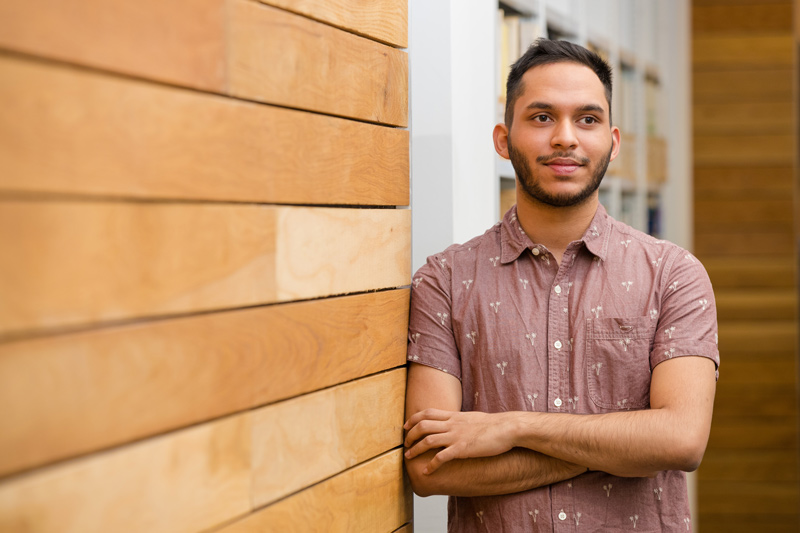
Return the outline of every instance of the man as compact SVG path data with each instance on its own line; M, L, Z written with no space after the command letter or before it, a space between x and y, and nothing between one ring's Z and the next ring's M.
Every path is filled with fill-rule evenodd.
M449 495L449 532L576 531L689 531L691 526L684 472L698 468L708 440L719 359L713 291L704 269L691 254L670 243L654 239L610 218L599 203L597 190L608 165L619 153L620 133L611 123L611 70L605 62L590 51L568 42L539 40L513 67L508 80L505 122L494 127L495 151L512 161L517 177L517 202L500 223L477 238L433 256L414 276L409 330L406 441L406 465L415 493Z

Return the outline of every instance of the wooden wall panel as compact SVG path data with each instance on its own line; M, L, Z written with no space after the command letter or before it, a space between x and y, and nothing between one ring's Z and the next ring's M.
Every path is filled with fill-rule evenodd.
M263 3L298 13L371 38L402 48L408 47L408 0L261 0Z
M220 313L0 344L0 406L4 427L0 435L0 475L119 444L355 379L405 364L408 290L399 290Z
M242 520L220 530L219 533L253 533L267 531L310 533L370 533L391 532L411 520L411 505L410 486L403 474L402 450L394 450L276 503Z
M772 34L747 33L736 35L696 35L693 40L692 55L694 68L723 69L740 70L749 68L762 69L791 68L793 64L792 39L791 35L782 34L778 35Z
M788 100L792 98L793 77L792 68L769 69L754 67L749 69L738 69L734 71L714 70L694 70L692 78L693 103L737 103L767 101Z
M34 2L2 0L0 4L0 47L25 53L190 87L218 92L225 91L225 8L227 0L61 0L45 0ZM2 74L3 83L9 81Z
M0 531L84 533L99 532L158 532L195 531L209 528L231 518L249 512L251 444L250 420L248 415L240 415L134 445L0 482Z
M695 165L700 166L747 165L754 166L765 159L765 154L769 154L769 165L793 165L795 148L794 143L795 138L792 134L774 135L707 135L694 137L694 155Z
M693 0L693 73L695 172L695 253L705 264L715 288L722 364L709 445L698 473L698 526L703 532L798 531L800 520L797 450L798 446L797 347L796 245L793 222L797 142L794 50L791 23L793 9L792 0ZM754 118L749 121L732 118L739 112Z
M695 35L710 32L791 32L792 16L792 5L788 2L779 3L769 2L757 2L752 4L734 5L694 5L692 9L692 28Z
M241 98L404 127L408 120L408 58L406 53L390 47L272 7L244 0L232 0L231 10L230 67L230 94Z
M322 296L404 285L410 277L409 264L410 211L382 210L214 205L65 202L0 202L0 241L6 243L0 256L0 293L5 294L0 307L0 333L8 334L47 328L74 326L144 316L192 312Z
M9 191L61 193L158 199L190 199L274 203L408 205L409 132L320 115L267 106L10 57L0 57L0 99L7 103L0 112L0 188Z
M344 470L402 444L403 436L405 383L406 370L403 368L263 408L252 413L254 446L252 471L253 475L252 503L254 507L260 507L301 489L323 480Z

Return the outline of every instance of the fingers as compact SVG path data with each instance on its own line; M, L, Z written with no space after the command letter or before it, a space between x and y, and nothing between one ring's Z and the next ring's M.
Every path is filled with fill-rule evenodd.
M452 413L450 411L446 411L435 409L427 409L414 414L410 417L403 426L405 430L409 430L423 420L438 420L443 421L448 419Z
M425 420L422 420L407 432L404 442L405 447L410 447L419 440L424 438L429 435L446 432L448 428L445 422Z
M447 446L448 442L446 435L438 434L433 435L429 435L423 438L407 449L404 456L408 459L411 459L430 450Z
M423 474L430 475L444 464L449 461L456 458L457 454L453 451L453 447L449 447L442 450L434 456L434 457L423 470Z

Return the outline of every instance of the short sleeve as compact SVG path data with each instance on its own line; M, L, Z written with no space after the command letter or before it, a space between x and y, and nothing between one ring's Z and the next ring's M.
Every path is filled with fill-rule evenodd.
M461 368L459 351L454 337L452 322L451 278L451 267L445 254L438 254L428 258L427 262L412 276L407 357L408 361L436 368L461 379Z
M652 368L667 359L683 356L702 356L713 360L717 369L717 379L719 375L719 360L717 318L714 294L708 274L702 264L692 254L680 249L669 264L662 284L661 305L653 348L650 357Z

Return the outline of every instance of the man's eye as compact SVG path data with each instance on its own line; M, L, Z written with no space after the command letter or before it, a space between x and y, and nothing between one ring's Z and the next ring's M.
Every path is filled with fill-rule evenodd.
M534 117L534 121L543 123L549 121L549 117L546 115L538 115Z
M594 117L589 116L587 117L582 117L581 122L588 125L597 123L598 122L596 118Z

